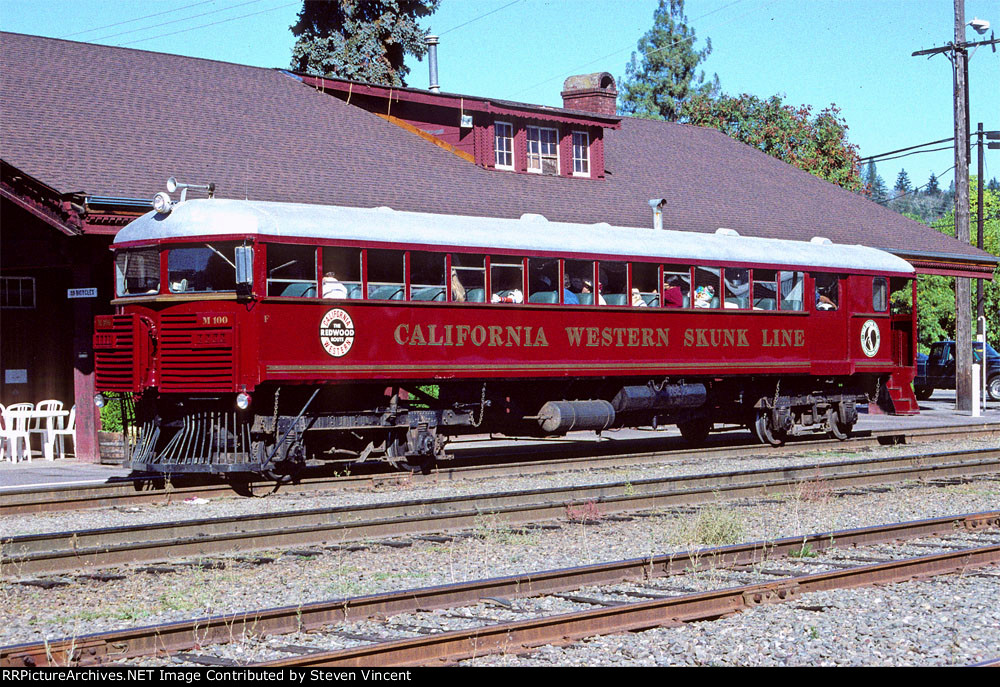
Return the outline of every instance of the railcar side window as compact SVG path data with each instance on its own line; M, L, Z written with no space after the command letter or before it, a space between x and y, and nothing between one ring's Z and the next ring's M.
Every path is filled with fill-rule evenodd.
M632 287L630 299L631 305L638 307L656 307L660 306L659 279L659 269L657 265L648 263L632 263Z
M554 258L529 258L528 265L528 284L529 290L528 303L559 304L559 293L557 289L559 270L559 260Z
M836 310L839 306L839 280L837 275L822 273L814 274L815 290L815 306L817 310Z
M783 311L799 311L804 310L804 273L800 272L780 271L781 293L781 300L778 308Z
M720 303L719 291L720 287L720 268L695 267L695 280L694 303L694 308L720 308Z
M625 262L603 262L599 262L599 282L598 287L599 301L603 304L618 306L628 305L630 301L627 292L627 271Z
M777 310L777 272L774 270L767 270L753 269L753 293L752 306L754 310L766 310L770 311Z
M417 252L410 252L410 300L425 301L446 301L446 284L445 280L446 256L441 253Z
M361 258L361 250L356 248L345 248L323 247L322 252L322 298L345 299L362 299Z
M452 271L451 278L452 300L456 302L485 302L485 261L483 255L452 254Z
M281 244L268 244L266 248L267 256L267 296L302 297L316 297L317 274L316 269L316 247Z
M748 309L750 302L750 295L749 270L745 268L725 268L724 272L725 308L730 309Z
M368 249L367 257L368 298L375 300L404 300L404 252L395 250Z
M235 243L207 243L198 245L170 249L168 253L168 280L170 292L177 293L235 291Z
M523 267L524 263L523 258L508 256L491 256L490 265L491 303L524 303Z
M888 297L888 283L886 279L881 277L875 277L873 280L873 295L872 299L874 312L887 312L889 300Z
M670 264L663 266L663 306L669 308L676 308L691 307L691 266ZM719 287L717 279L715 288ZM706 305L698 307L710 307Z
M159 292L160 282L160 266L158 249L150 249L128 250L119 252L115 257L116 277L116 295L125 296L155 294Z
M593 261L575 260L564 260L564 304L581 305L595 305L593 283L594 265Z

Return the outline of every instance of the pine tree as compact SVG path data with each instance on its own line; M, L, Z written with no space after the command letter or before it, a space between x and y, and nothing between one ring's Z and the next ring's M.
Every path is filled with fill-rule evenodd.
M426 53L425 32L417 24L417 19L433 14L441 0L339 0L328 2L304 1L297 23L290 28L297 40L293 49L291 67L293 71L325 76L333 76L383 85L405 86L405 77L409 70L403 63L407 54L420 58Z
M711 81L705 82L705 71L697 72L697 66L711 54L711 41L706 39L706 47L698 52L694 48L696 33L688 24L684 11L684 0L661 0L654 14L654 25L638 42L637 49L626 68L626 78L621 80L620 113L652 119L675 121L682 118L682 105L695 95L711 96L719 91L718 75L714 75Z
M873 202L882 203L888 199L888 193L884 181L881 176L877 174L875 162L871 162L867 165L864 177L864 191Z
M936 175L932 172L925 188L923 194L927 196L936 196L941 194L941 190Z
M991 191L996 192L1000 192L1000 180L999 182L995 176L987 183L986 188Z
M901 169L900 173L898 174L894 190L896 196L905 195L911 192L912 186L905 169Z

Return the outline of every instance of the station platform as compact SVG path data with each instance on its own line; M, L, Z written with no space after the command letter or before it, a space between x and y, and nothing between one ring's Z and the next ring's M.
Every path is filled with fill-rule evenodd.
M27 488L41 488L47 485L68 486L72 484L92 484L129 477L131 471L120 466L86 463L70 458L49 461L38 456L36 451L36 457L30 462L0 462L0 499L4 489ZM853 430L857 433L968 425L972 426L995 425L1000 432L1000 402L990 401L985 412L979 418L955 411L955 391L937 390L929 400L919 402L920 414L913 416L870 415L861 410L858 423ZM600 439L592 432L579 432L555 439L533 439L515 440L485 435L472 435L449 443L449 451L464 451L482 448L521 447L530 452L532 446L550 446L554 443L643 440L679 436L676 426L669 425L658 431L625 429L605 433ZM755 445L748 438L748 448Z

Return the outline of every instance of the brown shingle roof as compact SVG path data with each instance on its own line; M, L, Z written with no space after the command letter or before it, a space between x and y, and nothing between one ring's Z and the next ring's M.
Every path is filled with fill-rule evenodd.
M904 254L915 251L989 260L988 255L708 129L625 117L620 130L605 130L607 179L594 180L489 171L460 159L370 113L312 89L280 71L164 54L6 33L0 34L0 158L63 193L145 198L162 189L168 176L196 183L216 182L219 196L355 206L388 206L402 210L512 217L531 211L554 220L650 227L649 198L665 198L664 227L707 232L726 226L746 235L806 239L819 234L841 243L862 243Z

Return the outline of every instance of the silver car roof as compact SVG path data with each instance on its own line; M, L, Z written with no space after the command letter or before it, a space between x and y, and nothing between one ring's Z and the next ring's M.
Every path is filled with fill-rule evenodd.
M810 242L738 236L735 232L710 234L694 232L617 227L605 223L583 224L550 221L539 215L526 214L517 219L397 211L385 207L367 208L221 199L193 199L175 204L169 214L147 213L120 230L115 239L116 244L155 240L209 236L255 236L395 243L404 245L464 247L488 252L498 250L528 253L575 253L604 256L647 257L670 262L753 263L784 266L825 268L834 270L914 273L914 269L907 261L884 251L865 246L836 244L818 238Z

